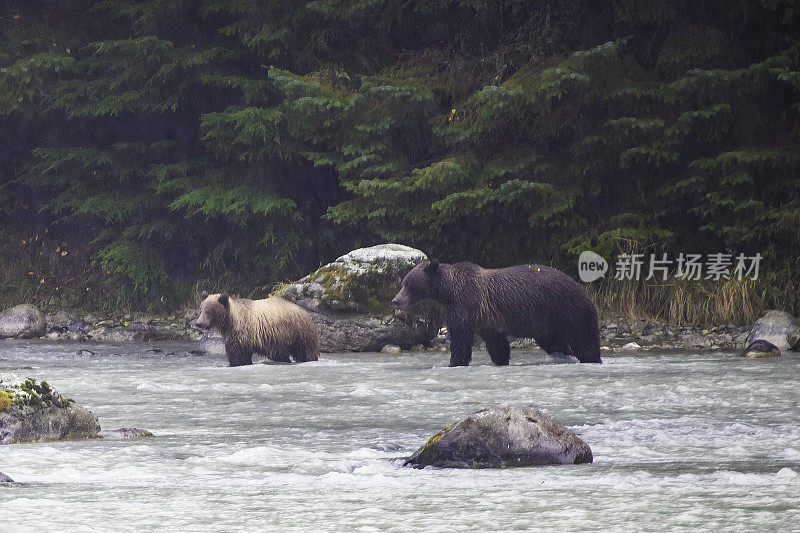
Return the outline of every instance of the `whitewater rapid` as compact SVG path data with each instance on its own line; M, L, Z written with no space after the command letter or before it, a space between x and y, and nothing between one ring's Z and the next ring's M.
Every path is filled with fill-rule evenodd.
M0 470L18 482L0 487L0 531L138 531L145 529L177 531L445 531L596 531L797 530L800 524L800 356L756 360L742 359L730 353L650 353L646 355L605 355L603 365L555 365L538 351L512 352L512 366L493 367L485 353L477 353L471 367L447 368L448 354L323 354L319 362L296 365L259 364L240 368L226 368L222 357L190 356L188 344L101 346L18 341L0 344L0 369L45 380L98 415L102 428L137 427L153 431L155 438L17 444L0 447ZM399 464L432 434L480 408L515 404L538 406L577 433L594 450L594 464L498 470L405 469Z

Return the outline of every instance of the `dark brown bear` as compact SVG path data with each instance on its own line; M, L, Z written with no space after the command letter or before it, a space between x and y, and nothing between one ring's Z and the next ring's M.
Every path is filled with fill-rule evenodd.
M484 269L472 263L440 264L436 260L418 265L403 278L402 288L391 302L401 308L428 297L447 307L446 321L451 341L451 355L450 366L466 366L471 362L473 340L476 333L485 341L491 360L498 365L509 364L510 347L507 335L533 338L545 352L573 355L581 362L601 363L597 310L581 286L567 275L550 267L535 265L524 265L498 269Z
M289 362L291 356L296 362L318 361L318 332L307 311L295 304L277 297L271 297L260 300L253 300L230 297L227 293L208 295L204 290L199 319L195 322L196 326L205 329L217 328L222 334L230 366L251 365L253 352L259 353L272 360L277 361Z

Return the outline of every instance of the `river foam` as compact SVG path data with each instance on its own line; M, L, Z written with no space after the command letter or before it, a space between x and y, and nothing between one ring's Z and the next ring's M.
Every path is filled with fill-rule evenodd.
M155 438L8 445L0 448L0 469L18 482L0 487L0 531L138 531L144 529L184 531L327 531L428 530L501 531L524 530L682 531L711 530L792 530L800 523L800 426L796 422L800 401L797 356L747 361L726 353L662 353L645 357L606 355L604 365L553 365L539 352L512 352L512 366L495 368L481 352L469 368L448 368L446 354L323 354L321 361L302 365L258 365L233 369L225 367L223 357L207 358L188 355L189 345L157 344L170 357L146 355L148 346L93 346L24 342L4 343L2 367L27 367L14 372L42 379L94 411L104 428L139 427L155 432ZM402 461L434 432L480 408L510 404L531 404L541 408L572 429L593 448L595 463L588 465L476 471L402 468ZM72 357L83 347L97 353L94 357Z

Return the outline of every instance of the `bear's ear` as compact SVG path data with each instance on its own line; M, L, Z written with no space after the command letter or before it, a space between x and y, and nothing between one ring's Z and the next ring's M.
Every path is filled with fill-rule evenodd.
M204 301L208 296L208 292L204 290L201 294L201 297Z
M229 307L229 295L226 291L226 293L221 294L218 300L220 304L221 304L225 307Z
M424 271L425 273L430 275L434 274L438 271L439 267L439 261L436 259L432 259L428 265L424 267Z

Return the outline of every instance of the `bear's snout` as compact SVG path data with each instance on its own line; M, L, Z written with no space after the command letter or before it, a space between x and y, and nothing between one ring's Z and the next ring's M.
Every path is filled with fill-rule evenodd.
M202 329L208 330L211 326L210 322L201 318L198 318L195 322L195 326Z
M397 308L402 309L407 306L409 302L409 299L402 289L391 301L392 305Z

